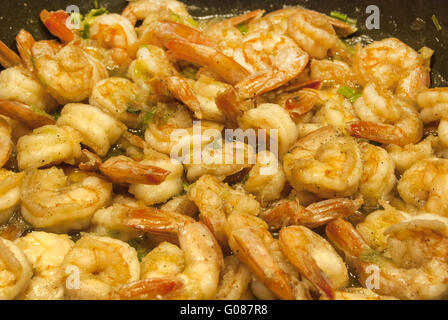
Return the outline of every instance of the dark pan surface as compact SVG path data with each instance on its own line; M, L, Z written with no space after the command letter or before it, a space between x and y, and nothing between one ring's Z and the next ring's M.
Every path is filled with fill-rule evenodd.
M358 19L361 29L358 34L364 34L376 40L391 36L396 37L418 50L425 45L435 50L436 54L433 59L433 86L448 86L448 8L446 0L352 0L256 0L183 0L190 6L190 12L196 17L232 13L236 14L246 10L262 8L271 11L280 8L284 5L299 5L328 14L331 10L338 10ZM94 7L94 0L1 0L2 4L0 14L0 39L6 42L9 46L14 47L14 37L21 28L25 28L39 39L51 38L39 21L39 13L44 8L49 10L64 9L69 5L78 5L82 14ZM367 30L364 23L368 15L364 12L366 7L373 4L380 8L381 16L380 30ZM127 3L123 0L97 0L99 6L108 8L112 12L120 12ZM431 19L434 13L443 27L442 31L437 31ZM415 29L415 22L418 17L425 22Z

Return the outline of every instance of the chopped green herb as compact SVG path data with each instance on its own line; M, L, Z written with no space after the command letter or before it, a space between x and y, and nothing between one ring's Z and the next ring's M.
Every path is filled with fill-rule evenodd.
M198 69L198 68L194 66L190 65L186 66L181 72L182 75L186 78L194 80L197 80L196 73L197 75Z
M193 27L197 27L198 25L198 23L191 17L189 17L184 21Z
M99 6L98 0L96 0L92 1L94 2L94 8L98 8Z
M438 31L442 30L442 27L439 22L435 14L433 14L431 18L437 30Z
M90 25L88 23L84 23L83 26L81 33L81 37L84 39L89 39L90 37Z
M355 90L351 88L346 86L341 86L337 92L337 93L343 96L347 99L349 99L355 95L356 93L356 91Z
M86 20L90 18L96 17L101 15L109 13L107 12L109 11L105 8L100 8L98 9L92 9L86 16Z
M157 108L156 107L152 107L150 110L145 112L143 119L142 125L143 129L146 129L147 125L152 122L153 122L155 116L157 112Z
M176 13L172 13L170 19L170 20L178 23L182 23L183 22L181 17L177 14Z
M148 251L146 250L139 250L138 253L138 258L139 262L142 262L143 258L148 254Z
M330 14L331 17L338 19L342 21L347 22L348 18L349 17L345 14L338 11L331 11Z
M237 26L237 27L241 33L241 34L245 35L248 31L248 24L244 23Z
M354 95L348 99L352 104L355 102L357 102L355 101L363 95L360 93L358 93Z
M185 181L182 183L183 189L186 193L189 192L191 186L186 182Z
M351 24L352 25L356 25L357 23L357 19L351 18L347 18L347 23Z
M58 110L52 114L51 115L51 116L55 121L59 119L61 115L61 111L59 110Z
M111 237L112 238L118 238L120 234L121 233L117 230L110 230L107 232L107 236Z
M32 111L38 115L44 116L49 118L53 118L50 115L40 108L36 106L32 105L29 106Z
M145 62L142 60L138 59L135 64L134 67L134 73L135 77L140 78L144 78L144 79L149 75L147 75Z
M106 155L105 157L104 155L103 161L105 161L109 159L110 158L118 156L125 154L126 150L123 149L121 145L116 145L110 149Z

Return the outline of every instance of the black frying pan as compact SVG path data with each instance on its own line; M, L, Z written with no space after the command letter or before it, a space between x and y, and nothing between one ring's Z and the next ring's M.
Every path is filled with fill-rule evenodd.
M231 13L239 13L243 11L261 8L270 11L280 8L284 5L299 5L328 14L333 10L337 10L357 19L361 28L359 33L367 35L377 40L387 37L393 36L398 38L416 49L427 46L436 51L433 61L433 86L448 86L448 54L447 50L448 40L448 1L442 0L320 0L184 0L188 5L192 5L190 12L195 16L202 16ZM31 32L37 39L52 38L39 22L39 14L42 9L52 10L64 9L69 5L77 5L84 14L94 7L94 0L1 0L0 23L0 39L14 48L14 38L20 29L24 28ZM377 5L380 10L380 30L367 30L364 23L368 15L364 11L368 5ZM105 7L112 12L121 12L126 4L126 0L97 0L99 6ZM442 31L437 31L431 19L434 13L443 27ZM419 25L418 32L412 23L419 17L426 22Z

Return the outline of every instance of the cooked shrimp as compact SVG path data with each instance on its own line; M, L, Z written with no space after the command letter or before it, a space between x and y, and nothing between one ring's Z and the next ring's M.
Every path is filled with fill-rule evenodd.
M108 73L104 65L98 60L87 53L75 43L71 43L63 47L53 42L45 41L38 41L32 47L32 54L39 79L51 96L61 104L69 102L79 102L88 98L96 82L107 78Z
M195 203L198 208L200 213L199 217L210 229L213 233L222 247L227 249L228 243L228 232L227 228L228 222L228 218L232 215L238 214L255 216L259 214L260 210L260 204L255 200L253 196L240 189L234 189L227 185L221 182L215 177L207 175L203 175L196 183L191 186L188 192L188 197Z
M164 181L156 185L148 185L148 180L144 181L146 184L137 183L133 182L129 188L129 192L134 195L137 199L142 201L147 205L152 205L165 202L175 196L179 195L182 191L182 176L184 172L184 167L180 163L173 159L170 159L168 156L154 152L151 156L147 156L138 164L144 168L158 168L157 170L165 179L161 180L155 177L154 172L150 172L151 179L156 178L156 181Z
M47 125L51 125L55 124L54 119L40 109L29 106L19 102L4 100L0 100L0 115L3 115L20 122L24 124L30 128L38 128Z
M286 258L282 252L278 241L273 238L266 227L249 222L249 225L240 225L232 226L229 238L229 244L232 250L245 265L251 270L267 289L271 291L276 297L287 300L306 300L310 299L309 284L304 281L301 276Z
M100 156L105 156L112 145L116 142L126 129L126 126L122 123L116 120L96 107L90 105L73 103L65 105L57 122L58 126L68 126L77 130L81 135L81 142L91 148Z
M346 130L353 136L388 144L395 144L401 146L420 141L423 133L423 124L413 106L397 96L394 96L388 92L383 90L377 84L371 83L364 87L363 96L356 100L354 107L357 115L362 121L353 122L347 123Z
M306 208L300 205L298 199L292 200L281 200L264 210L260 217L267 222L271 230L278 230L284 227L295 225L301 225L310 228L316 228L336 219L348 217L355 213L364 202L360 199L353 200L342 198L333 199L315 202L306 207Z
M97 107L114 118L132 126L134 124L138 121L138 114L142 112L145 108L146 96L145 92L132 82L124 78L118 78L112 77L101 81L96 84L89 98L89 104Z
M310 65L310 75L311 79L318 80L322 81L324 84L337 85L352 87L356 87L358 82L355 75L350 67L347 63L341 61L324 59L322 60L312 59Z
M125 284L133 282L138 280L140 276L140 267L136 250L126 243L116 239L112 239L108 237L103 237L93 234L84 234L69 251L65 257L61 267L65 274L63 279L66 283L73 281L70 286L65 286L65 296L69 299L73 299L77 300L81 299L90 300L97 299L102 300L110 298L115 289ZM76 275L80 277L77 279L69 279ZM70 274L71 270L76 270L74 274Z
M128 19L134 25L140 20L145 20L146 23L157 20L167 20L171 19L173 15L177 15L181 19L188 19L191 17L188 12L186 8L184 3L174 0L167 0L163 1L159 0L139 0L137 1L133 1L128 4L122 13L122 15Z
M335 48L337 43L337 36L335 31L326 16L316 12L308 10L299 10L288 18L288 33L302 48L304 50L314 58L322 59L327 55L329 50Z
M390 90L399 96L415 101L419 92L429 86L430 79L429 72L429 68L419 54L411 48L399 40L394 38L389 38L383 40L374 42L363 48L359 44L356 50L353 68L361 84L365 86L371 82Z
M356 287L352 287L350 288L345 288L344 290L335 292L334 300L397 300L396 298L389 296L384 296L376 294L375 292L369 289ZM328 299L327 296L323 296L319 299L324 300Z
M227 82L234 85L244 80L250 74L246 69L233 59L225 55L215 48L199 44L184 40L171 40L166 42L166 46L176 58L199 64L208 68Z
M225 122L225 117L221 110L217 106L215 102L216 96L227 89L228 85L205 76L200 76L197 81L173 76L165 79L166 84L171 93L179 100L183 102L190 110L194 112L196 118L220 122Z
M322 237L303 226L293 226L284 228L280 231L279 240L283 252L292 264L312 283L325 293L328 297L333 298L335 294L333 290L345 287L348 283L348 272L344 262L331 245Z
M42 10L40 14L40 18L42 22L51 34L59 38L62 42L67 43L72 42L75 38L75 34L72 29L67 27L67 22L70 17L68 13L64 10L52 11Z
M397 189L403 200L412 205L427 212L439 214L443 216L448 216L448 206L445 201L447 192L448 166L448 160L436 158L427 158L416 163L411 167L405 171L398 183Z
M207 227L201 223L182 215L151 209L137 211L131 212L128 225L135 227L136 229L151 233L160 233L173 232L177 235L180 247L184 257L184 264L183 268L179 268L175 274L171 274L165 279L170 281L181 283L181 288L168 297L171 299L190 299L194 300L203 299L211 299L216 293L218 286L220 273L223 266L223 258L221 250L214 237ZM150 286L152 281L157 279L157 277L152 277L139 283L137 282L118 291L119 296L124 293L141 284ZM163 298L162 292L160 292L159 298ZM164 254L161 259L167 259Z
M12 242L0 237L0 300L11 300L17 297L29 284L32 274L32 268L24 253Z
M77 230L82 229L89 225L92 217L96 210L104 206L110 199L112 188L110 184L97 177L88 175L81 173L74 173L68 176L64 174L63 170L54 167L50 169L40 170L32 170L28 172L22 184L21 191L21 212L26 221L35 227L50 230L64 232L68 230Z
M257 162L248 173L247 179L244 183L244 189L249 192L257 196L258 200L263 203L280 199L283 190L286 183L286 177L284 173L283 168L276 156L271 151L262 151L257 154Z
M18 102L46 111L52 110L57 104L53 99L46 91L41 83L33 77L21 66L17 66L12 68L6 69L0 72L0 100L13 101Z
M18 165L21 170L25 170L31 168L37 168L54 164L58 164L63 162L74 165L76 159L81 158L81 137L78 132L70 127L64 126L59 127L54 125L48 125L34 130L32 134L21 137L17 144L17 155Z
M239 120L240 127L243 129L255 129L264 130L266 135L270 137L272 150L269 150L274 153L278 152L279 159L286 154L291 146L295 143L298 138L299 132L289 113L278 105L274 104L263 104L246 112L243 115ZM276 150L273 146L277 146Z
M204 147L213 142L216 137L220 136L224 126L215 122L205 121L192 124L193 120L187 108L179 104L173 105L158 104L156 113L152 120L148 124L145 133L145 141L154 149L167 155L173 156L180 160L188 152L193 150L193 146Z
M30 283L25 292L21 294L20 299L31 300L63 300L64 296L64 284L62 280L64 270L60 268L64 258L74 243L67 234L59 235L48 233L35 231L16 240L15 243L23 252L32 266L33 270L33 275Z
M183 162L187 170L187 180L191 182L195 181L203 175L212 175L223 181L227 177L242 171L243 170L251 167L256 162L254 150L253 150L252 146L239 141L229 142L225 142L221 140L214 140L214 142L201 149L193 149L192 152L187 151L182 155L186 158Z
M90 39L95 40L100 47L110 50L112 59L116 65L123 66L128 66L134 57L137 47L137 33L128 19L118 14L104 14L94 18L93 20L89 22Z
M25 174L23 173L17 173L4 169L0 169L0 220L0 224L7 222L14 212L16 208L20 201L20 189L21 183Z
M374 146L368 143L361 143L360 148L362 156L364 168L359 189L359 193L363 198L366 205L371 206L376 206L379 200L386 200L392 196L391 192L395 186L396 182L394 162L387 152L387 151L380 147Z
M331 127L324 127L309 134L297 142L297 143L284 158L284 169L288 180L297 192L306 191L314 193L323 198L342 197L353 195L357 190L360 183L363 172L362 158L359 146L353 138L341 136L341 132Z
M434 156L433 148L433 144L437 143L437 138L431 135L425 139L417 144L409 144L402 147L395 145L391 144L386 146L386 151L387 149L389 155L395 163L395 167L398 172L402 173L411 167L415 163L426 158L430 158Z
M430 89L424 90L417 96L417 102L421 109L420 116L423 122L427 123L440 120L438 131L438 136L441 142L444 146L448 146L448 122L446 113L448 110L448 88L434 88Z
M339 250L343 251L347 262L355 269L361 283L367 286L373 268L379 269L378 280L378 285L374 290L377 294L392 296L401 299L438 299L446 297L448 293L447 283L448 273L448 267L445 260L447 247L447 241L446 234L439 229L441 223L429 224L416 216L411 224L402 225L389 232L405 231L403 240L397 239L399 241L410 241L413 249L419 258L418 263L410 268L395 261L387 259L368 245L351 224L341 219L328 224L326 230L327 236ZM406 252L406 246L399 246L394 248L401 257L408 256ZM436 241L440 247L435 248L431 243ZM442 223L445 231L446 224Z
M146 185L160 185L171 172L155 166L144 165L124 156L119 156L110 158L100 166L99 170L115 183L143 184Z
M247 60L245 65L250 64L253 69L252 74L240 82L235 86L240 94L244 98L251 98L276 89L298 76L305 68L309 61L309 55L303 51L288 37L265 34L261 34L256 37L251 35L244 43L243 51Z
M388 228L402 221L410 216L408 213L396 209L390 205L383 202L384 210L378 210L371 213L360 223L356 225L356 229L371 248L380 252L383 252L387 249L388 237L385 232Z
M170 200L161 207L161 209L165 211L169 211L178 213L195 218L196 218L199 212L198 208L197 207L193 201L189 199L187 194L179 196L177 196Z
M251 274L248 268L242 263L239 260L236 256L227 256L224 260L224 269L221 274L219 285L216 293L214 297L215 300L240 300L248 289L249 285L251 281Z
M17 66L21 64L21 57L19 56L12 50L2 41L0 41L0 65L4 67L6 69L11 68Z
M0 117L0 168L2 168L6 163L9 159L11 155L13 150L12 133L12 129L8 122L2 117Z
M127 242L133 239L142 239L143 233L127 226L126 225L126 221L128 213L133 210L145 207L143 203L132 198L128 198L123 196L118 196L113 199L113 205L109 207L100 209L101 210L96 211L92 219L93 228L92 231L101 236L109 236L113 235L113 237Z

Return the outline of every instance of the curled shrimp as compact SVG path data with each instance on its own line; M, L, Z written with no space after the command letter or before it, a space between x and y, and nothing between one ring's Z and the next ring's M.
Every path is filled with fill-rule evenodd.
M286 183L286 177L281 164L275 155L269 151L262 151L257 154L257 162L251 169L248 174L247 180L244 183L244 189L249 192L257 196L257 199L262 203L277 200L279 199Z
M297 192L306 191L314 193L323 198L342 197L353 195L357 190L360 183L363 171L361 152L359 146L353 138L341 136L341 132L330 126L322 128L311 133L299 140L291 150L284 158L284 169L288 180Z
M90 22L90 39L95 40L100 47L110 50L111 57L115 65L126 66L133 60L137 46L137 33L128 19L118 14L104 14L94 18L94 20Z
M260 217L267 222L271 230L276 230L293 225L300 225L313 229L326 224L336 219L348 217L356 212L364 202L360 199L353 200L344 198L337 198L313 203L306 207L301 206L297 200L281 200L274 204L263 212Z
M191 186L188 192L188 196L196 205L200 212L199 217L209 228L213 233L220 244L225 250L228 246L228 221L230 216L239 214L257 216L260 211L260 204L255 200L253 196L240 189L234 189L219 180L215 177L208 175L203 175L195 184Z
M448 146L448 120L446 117L446 113L448 110L448 88L433 88L431 89L423 90L417 97L417 102L420 108L423 108L420 112L420 116L424 123L428 123L440 120L438 128L438 136L441 142L444 146Z
M127 124L133 126L138 122L138 113L141 113L145 107L146 95L144 91L131 81L124 78L112 77L99 82L95 85L89 98L89 104L97 107L111 116L116 119L122 121Z
M34 130L32 134L23 136L18 140L17 147L17 159L19 168L22 170L41 167L64 162L70 164L74 164L76 159L81 158L81 138L78 132L70 127L64 126L59 127L54 125L47 125Z
M4 169L0 169L0 180L1 184L0 189L0 224L7 222L12 215L17 206L20 202L20 187L25 173L17 173Z
M397 250L396 255L411 257L415 260L415 265L411 267L404 265L395 259L389 260L369 246L350 223L340 219L330 223L326 228L326 233L331 242L344 253L346 261L354 268L362 284L366 286L370 284L369 277L372 273L372 268L378 270L378 283L374 290L377 294L392 296L401 299L434 299L446 297L447 289L446 280L448 276L448 269L445 261L447 245L446 235L437 228L441 223L429 224L425 220L416 216L411 224L401 224L397 226L392 226L390 232L402 232L401 238L395 238L403 244L410 243L419 259L415 259L413 255L407 255L405 246L392 246L392 250ZM430 243L437 240L439 248L435 249Z
M273 144L277 146L276 150L271 146L271 152L278 153L279 158L286 154L289 149L297 140L299 133L297 127L286 110L275 104L261 104L256 108L249 110L242 115L238 122L242 129L259 129L264 130L266 135L269 136L271 141L276 140ZM277 137L274 136L275 133Z
M0 292L0 299L5 300L11 300L17 297L28 285L32 276L32 270L31 266L23 252L12 242L0 237L0 285L1 283Z
M88 98L96 82L101 80L107 78L108 74L107 70L101 62L87 53L79 46L75 43L71 43L63 47L57 43L49 41L40 41L32 45L32 55L37 74L40 80L50 94L61 104L69 102L79 102Z
M371 206L375 206L379 200L386 200L391 197L391 192L395 186L396 182L394 162L387 152L387 151L380 147L374 146L368 143L361 143L360 146L364 166L359 191L364 200L366 205Z
M79 282L78 286L65 286L65 296L70 299L80 300L79 299L91 300L96 299L100 300L109 299L114 290L125 284L133 282L138 280L140 275L140 267L136 250L126 243L119 240L107 237L103 237L93 234L84 234L68 252L63 261L61 268L65 273L63 279L65 282L70 281L69 276L73 270L77 270L79 277Z
M100 166L99 170L115 183L143 184L152 185L157 185L162 183L171 172L161 168L153 166L141 164L125 156L119 156L110 158Z
M395 145L391 144L385 147L389 155L395 163L395 167L398 172L402 173L411 167L415 163L419 161L424 159L433 157L434 155L433 145L437 143L437 138L431 135L422 141L416 144L409 144L402 147Z
M345 287L348 283L348 272L345 263L332 246L323 238L317 234L303 226L291 226L281 229L279 236L279 241L283 252L292 264L306 277L331 299L334 298L334 290Z
M161 233L172 232L177 235L180 247L184 256L185 265L178 273L164 279L174 282L172 283L180 282L182 286L179 290L171 295L169 299L211 299L215 294L217 290L219 281L219 276L223 266L223 258L221 250L213 235L205 225L188 217L178 214L151 209L137 211L131 212L129 217L128 224L136 229L151 233ZM132 288L141 285L151 285L156 278L151 278L143 280L125 288L127 290L132 290ZM159 290L160 298L163 298L162 294ZM156 287L156 291L161 289Z
M12 129L8 122L2 117L0 117L0 168L1 168L6 164L10 157L12 153L13 148L12 135Z
M0 65L4 67L5 69L12 68L16 66L21 64L21 57L19 56L12 50L2 41L0 41Z
M380 87L374 83L370 83L364 89L363 96L356 100L354 107L357 115L363 121L356 121L347 123L346 130L353 136L388 144L395 144L401 146L420 141L423 133L423 125L417 112L412 106L402 99L393 95L386 91L382 91Z
M47 230L64 231L72 229L82 229L89 225L92 217L96 210L102 207L109 201L111 195L112 185L97 177L88 175L81 173L74 173L68 176L64 174L64 170L53 167L50 169L29 171L24 179L21 189L21 212L26 221L38 228L42 228Z
M353 67L358 79L364 86L371 82L390 90L396 94L414 101L418 93L429 86L430 79L429 72L429 68L419 54L411 48L399 40L394 38L390 38L374 42L364 47L358 45L354 59L354 63Z
M279 242L273 238L266 225L263 226L262 220L257 218L248 220L241 215L231 215L239 218L230 225L231 232L229 238L229 244L232 250L243 263L250 269L260 282L278 298L286 300L306 300L310 299L309 284L304 281L301 276L288 260L282 252ZM308 271L312 267L308 264Z
M404 172L397 186L397 190L404 201L414 206L427 212L439 214L443 216L448 216L448 207L444 199L447 191L448 167L448 160L436 158L428 158L418 162Z
M36 79L22 66L17 66L12 68L6 69L0 72L0 100L4 101L8 101L25 104L26 105L32 106L37 109L49 111L53 109L57 104L46 91L43 85Z
M98 108L90 105L84 104L73 103L65 105L61 112L61 116L57 121L58 126L68 126L78 131L81 135L81 139L82 143L88 146L100 156L105 156L110 148L112 144L114 144L126 130L126 126Z
M176 76L172 76L165 79L166 86L174 96L185 104L190 110L194 112L196 118L220 122L225 122L225 117L221 110L217 106L215 102L216 96L227 89L228 85L205 76L200 76L197 81Z
M64 271L60 268L64 258L74 243L67 234L59 235L44 232L34 231L16 240L15 243L23 252L32 265L33 269L33 275L30 283L26 290L19 298L29 300L63 300L64 296L64 284L62 281Z
M143 20L147 23L151 22L155 20L162 20L171 19L173 15L177 15L180 18L188 19L190 16L186 8L184 3L174 0L168 0L164 1L158 0L139 0L137 1L133 1L128 4L122 13L122 16L126 17L134 26L139 21Z
M227 256L224 260L224 269L221 274L221 277L217 291L214 297L215 300L240 300L248 289L249 285L251 281L251 274L248 268L235 256Z

